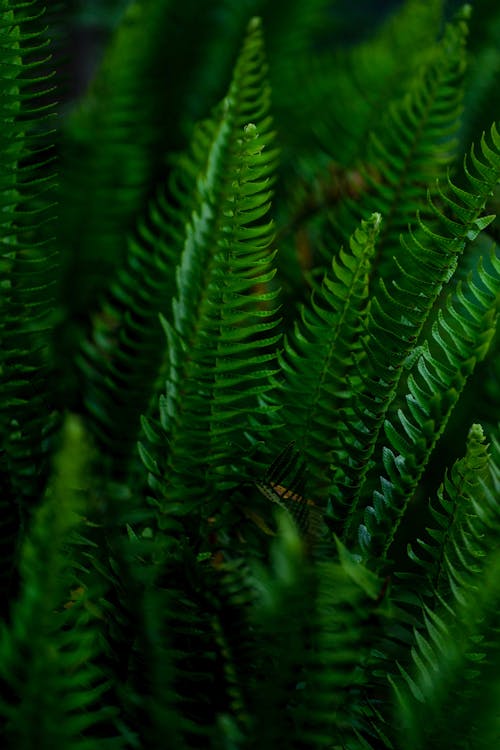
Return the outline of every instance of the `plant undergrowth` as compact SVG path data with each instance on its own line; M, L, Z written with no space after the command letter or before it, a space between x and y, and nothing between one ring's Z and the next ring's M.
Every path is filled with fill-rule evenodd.
M487 0L457 9L437 0L401 2L370 31L341 1L140 0L92 3L0 0L0 335L0 504L0 733L6 750L159 749L433 750L493 748L500 741L500 361L497 326L500 298L499 229L500 130L498 120L500 11ZM71 42L91 24L100 29L103 51L88 86L82 91L70 80L76 59Z

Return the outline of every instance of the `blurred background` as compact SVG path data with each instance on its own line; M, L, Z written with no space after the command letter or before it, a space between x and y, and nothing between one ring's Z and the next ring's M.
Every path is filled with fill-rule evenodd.
M68 27L65 31L67 35L69 57L68 61L71 78L71 95L76 96L85 89L96 67L111 34L118 24L123 13L133 0L68 0L65 4ZM331 0L331 23L328 28L332 43L337 45L348 46L371 34L390 12L402 4L402 0L358 0L354 3L347 0ZM446 0L446 11L450 15L463 4L458 0ZM489 4L480 0L473 1L472 5L484 6ZM232 0L234 5L243 4L238 0Z

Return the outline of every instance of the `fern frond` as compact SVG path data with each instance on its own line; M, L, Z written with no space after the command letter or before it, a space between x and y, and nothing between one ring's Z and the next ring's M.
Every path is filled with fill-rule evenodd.
M402 679L393 682L398 706L402 744L410 750L429 750L442 746L443 740L460 750L472 747L482 750L490 747L498 740L499 726L497 705L500 693L499 674L500 657L499 648L499 554L495 551L490 554L485 569L485 575L478 580L478 589L464 592L463 605L455 612L440 617L426 607L425 614L425 634L416 634L416 644L412 651L414 666L411 673L401 669Z
M256 1L254 13L261 15L266 33L266 44L270 65L270 80L273 93L273 111L282 146L281 170L294 170L297 155L311 140L311 122L313 122L311 101L313 97L313 89L309 76L312 72L311 62L317 58L317 48L321 45L321 36L325 31L325 27L331 31L332 12L328 0L296 0L292 3L281 0L271 3ZM325 93L326 87L321 89L321 94ZM325 19L331 22L325 25Z
M0 307L0 394L2 405L0 425L3 440L0 447L5 501L21 504L23 514L45 485L52 434L57 421L54 411L55 394L49 378L51 367L51 338L54 276L57 264L52 237L54 174L47 148L54 110L43 98L50 98L50 78L44 70L44 57L47 53L47 43L41 40L43 9L38 2L17 3L3 2L0 23L2 38L0 82L0 116L1 120L0 157L1 182L0 187L0 271L2 295Z
M408 391L405 407L398 411L398 420L386 420L385 430L389 445L383 452L383 463L386 475L381 478L381 491L374 494L374 506L366 510L365 525L360 528L360 541L365 551L370 548L385 555L393 540L401 518L422 474L431 453L468 378L478 361L484 358L495 332L500 298L500 258L491 255L491 268L486 271L480 262L476 281L472 279L449 295L432 328L432 334L422 347L422 353L411 369L407 379Z
M217 119L201 121L195 128L190 149L172 159L172 169L167 186L160 188L150 205L146 217L141 219L135 232L128 238L126 258L94 318L91 335L82 342L77 359L78 367L83 379L83 401L92 419L92 425L96 438L108 454L115 457L111 473L133 473L129 458L134 454L139 431L141 415L152 416L156 414L159 396L163 392L168 358L164 352L164 335L160 321L160 315L171 322L172 302L176 288L175 269L179 262L185 239L186 228L199 201L197 184L200 176L208 170L212 144L217 128ZM146 378L150 387L145 386Z
M412 563L410 568L396 575L391 591L393 601L398 602L406 615L407 631L403 638L404 648L399 648L396 657L401 666L407 667L411 643L415 641L410 628L421 632L422 620L427 608L444 617L459 610L468 594L480 584L489 549L496 544L500 515L493 473L498 470L498 463L489 454L482 428L477 424L472 426L468 437L465 457L456 461L437 491L437 500L429 501L429 520L424 534L408 546L408 555ZM393 675L394 658L386 671Z
M329 10L330 28L325 24L324 33L331 35L327 42L317 42L307 54L288 64L293 81L290 87L293 97L293 109L282 127L288 140L296 138L289 157L283 156L287 177L284 181L285 205L278 214L280 245L280 274L294 289L294 296L302 296L310 285L309 272L319 269L321 273L330 266L332 249L346 244L360 222L374 212L380 212L384 218L384 234L392 235L390 228L398 213L398 198L394 200L394 217L386 209L397 181L393 167L383 166L391 172L385 180L372 162L380 162L383 156L373 145L374 132L397 160L404 151L403 161L408 161L408 171L399 175L400 186L406 191L406 202L413 205L423 199L422 184L412 181L411 170L436 172L427 155L422 155L422 165L412 158L410 141L414 140L418 150L419 133L408 134L408 127L390 116L414 102L408 116L413 117L423 103L416 98L423 85L422 71L431 69L431 60L437 58L436 33L442 11L442 1L425 3L417 0L405 3L369 40L357 45L346 44L342 34L335 40L335 10ZM398 129L398 136L388 144L391 136L385 125ZM365 196L376 190L379 194L380 204ZM402 219L405 228L412 215L407 213ZM328 220L331 214L338 219L333 228ZM279 95L282 86L277 84L273 87ZM411 192L411 185L419 187ZM428 140L434 138L429 131Z
M462 106L467 24L463 16L456 22L447 26L442 40L433 48L429 60L419 68L403 97L389 104L388 111L380 125L375 125L369 137L364 164L360 171L360 178L366 185L365 191L357 199L346 195L333 216L334 234L344 241L357 219L377 210L384 218L374 266L378 278L398 278L398 259L402 252L399 239L419 212L427 209L425 186L429 185L432 196L437 194L437 178L446 179L447 169L454 159Z
M131 473L130 458L134 451L140 428L140 415L149 413L160 392L160 377L164 375L163 336L159 315L166 312L175 290L175 269L181 249L179 217L162 193L150 207L148 222L141 223L137 235L129 237L126 261L94 318L92 334L83 341L77 359L79 370L84 379L83 400L88 413L92 415L92 428L96 438L113 460L112 474Z
M337 432L342 429L342 409L353 387L348 380L355 375L355 364L362 351L361 338L364 333L363 322L368 295L368 277L381 219L380 214L374 214L371 219L361 224L350 240L348 251L342 249L333 261L331 271L325 275L320 288L313 293L310 305L301 309L301 322L296 324L294 332L285 339L284 350L280 360L284 381L282 391L284 406L281 415L289 437L296 441L305 458L311 478L310 490L319 500L330 484L330 464ZM340 519L340 508L336 505L335 512Z
M335 61L329 62L326 72L324 62L320 65L315 76L313 67L307 87L317 98L313 107L315 114L315 133L322 147L335 161L349 168L365 157L369 131L384 118L388 103L403 95L415 73L429 55L436 38L436 31L442 18L443 4L441 0L427 2L412 0L403 4L383 25L373 38L337 55ZM335 98L330 95L332 91L336 92Z
M451 278L466 244L491 222L491 216L481 216L487 198L500 176L500 137L494 125L491 132L493 147L482 141L482 160L478 159L473 149L470 160L474 166L475 175L465 163L472 192L459 189L449 179L447 191L440 191L441 200L453 219L430 203L433 213L432 229L421 217L407 237L402 238L404 253L399 257L400 277L389 288L382 280L371 302L366 339L367 363L364 370L361 387L356 395L353 412L346 415L346 432L352 436L346 446L348 458L342 463L340 458L335 490L349 501L354 499L346 536L350 537L360 520L357 507L362 495L371 460L400 384L404 382L405 371L420 354L419 338L439 294ZM469 320L468 300L459 300L455 304L466 316L465 325L477 326ZM483 352L478 328L472 340L478 348L474 360ZM463 338L456 315L450 312L457 335L460 342ZM457 358L462 358L466 369L467 352L457 343ZM449 322L445 321L436 327L436 345L440 348L441 326L447 327ZM490 286L486 275L482 275L485 288ZM421 362L429 357L427 352Z
M489 456L484 434L480 425L473 425L469 433L466 455L454 464L450 474L446 476L437 493L438 503L429 505L434 526L427 529L426 538L418 540L419 551L409 546L409 557L422 568L428 582L427 597L438 598L455 607L462 604L465 593L477 585L473 582L481 572L487 551L498 534L500 513L490 482L490 472L495 466Z
M126 238L145 207L151 184L159 174L157 154L178 149L183 143L179 129L181 122L180 112L173 116L169 108L174 101L177 108L196 60L183 43L184 23L188 26L190 33L200 41L207 30L201 22L200 15L206 20L208 9L202 8L197 15L194 1L190 6L165 0L134 0L126 10L98 71L81 103L71 114L65 130L64 158L66 170L61 195L65 236L73 251L64 258L65 301L74 312L80 314L95 304L100 292L106 289L108 279L124 257ZM70 282L73 274L79 279L79 288ZM169 75L172 69L183 71L182 76Z
M215 691L221 688L216 682L216 644L210 621L210 613L206 611L206 602L201 603L199 594L193 591L183 569L170 565L170 573L175 575L178 586L147 588L141 603L141 636L135 644L137 666L131 670L127 686L127 699L129 719L144 747L156 746L165 742L180 749L194 748L208 742L215 711Z
M255 588L248 564L242 560L221 560L201 555L195 556L183 542L167 532L147 543L137 540L136 546L143 548L152 564L147 568L142 560L142 591L138 590L140 635L136 642L127 686L126 709L130 726L135 727L143 747L155 746L166 741L179 748L193 749L202 746L221 746L228 727L222 717L231 718L230 724L237 733L249 729L248 700L255 659L255 639L250 614L255 598Z
M68 418L63 434L63 444L55 466L55 474L43 503L34 516L32 526L22 549L20 566L21 582L20 594L12 609L10 624L3 624L0 633L0 719L6 748L24 750L35 747L57 750L90 750L98 740L103 748L123 748L117 732L114 738L100 735L100 730L117 713L106 703L107 679L96 664L100 650L97 622L102 615L98 603L99 591L79 588L73 566L76 562L74 550L68 549L68 538L79 527L81 508L81 491L86 459L85 437L80 424L75 418Z
M438 503L430 503L431 524L426 528L426 534L417 540L417 545L409 545L408 554L414 565L410 571L398 575L393 590L393 596L410 615L414 626L421 634L422 616L431 610L441 618L458 613L467 603L467 596L481 588L490 551L495 549L499 531L500 513L498 500L499 478L499 464L496 449L490 457L482 428L478 425L473 425L469 434L465 456L456 462L437 492ZM407 666L406 656L402 654L398 656L401 666Z
M272 225L266 218L270 195L270 181L276 161L276 152L268 147L272 141L271 121L268 115L269 92L264 82L265 72L260 24L254 19L238 62L228 96L218 110L215 129L204 171L198 177L198 204L186 229L185 245L177 271L177 293L173 303L172 322L164 321L168 344L169 367L166 395L160 402L161 421L167 453L161 447L163 468L158 465L143 445L142 452L146 468L159 479L158 491L162 507L179 500L189 509L188 497L194 497L198 503L211 486L220 488L237 483L242 479L229 479L233 462L239 462L240 444L246 430L260 432L268 420L269 408L263 397L271 390L270 376L274 371L274 347L279 337L276 333L276 289L273 283ZM158 444L157 433L146 425L147 436ZM197 477L192 474L193 460L197 465ZM251 419L245 420L246 411L253 413Z
M356 714L356 702L349 698L362 690L368 668L370 644L375 643L379 626L377 609L380 587L376 577L340 548L338 560L310 566L296 531L288 516L282 516L278 536L273 546L270 571L258 570L256 580L260 595L255 606L253 616L261 645L252 690L252 713L256 720L255 739L264 748L273 748L280 742L280 737L288 736L291 748L314 747L369 747L368 741L363 745L357 736L365 730L363 717Z

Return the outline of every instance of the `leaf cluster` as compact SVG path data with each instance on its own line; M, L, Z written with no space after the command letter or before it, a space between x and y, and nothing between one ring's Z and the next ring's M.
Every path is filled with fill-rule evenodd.
M5 750L204 748L232 750L380 750L496 747L500 738L500 498L500 361L497 326L500 303L500 262L496 216L500 174L500 128L492 94L498 82L499 12L485 0L453 12L440 1L407 0L370 30L354 25L347 9L324 1L137 0L96 4L54 3L47 12L39 0L0 0L0 591L0 737ZM69 39L93 25L101 30L104 49L84 90L67 79L74 55Z

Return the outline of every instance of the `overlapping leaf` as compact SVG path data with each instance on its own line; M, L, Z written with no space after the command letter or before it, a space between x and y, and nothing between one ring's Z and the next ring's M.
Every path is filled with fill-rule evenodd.
M355 498L348 535L353 532L357 521L356 506L360 500L372 457L377 446L383 448L382 429L398 390L405 381L405 372L420 356L420 337L438 296L453 274L466 244L491 222L492 216L481 216L484 205L500 174L500 137L494 125L491 134L493 148L483 139L481 160L472 151L471 160L476 174L472 174L466 164L471 190L466 192L449 181L447 191L439 191L444 208L440 211L432 202L433 217L432 228L420 218L407 237L402 238L404 253L400 259L400 278L389 286L382 281L371 302L366 341L368 358L363 377L364 383L356 397L353 418L347 415L348 431L352 431L351 454L339 478L339 491L347 497ZM444 352L452 347L448 356L469 359L466 350L457 343L449 342L449 334L441 334L440 329L456 328L457 342L461 340L459 316L463 306L466 326L472 313L467 311L470 303L462 295L455 304L460 312L453 312L449 301L445 320L435 324L436 345ZM484 355L480 329L470 322L476 333L466 332L477 347L477 355ZM482 305L483 293L471 291L473 300L477 295L477 304ZM436 430L436 440L447 419L431 428ZM485 289L491 284L486 273L483 278ZM493 316L487 327L491 334L494 329ZM496 295L493 286L486 296ZM443 402L443 415L448 412ZM432 356L424 351L424 359ZM457 346L457 355L452 353Z

